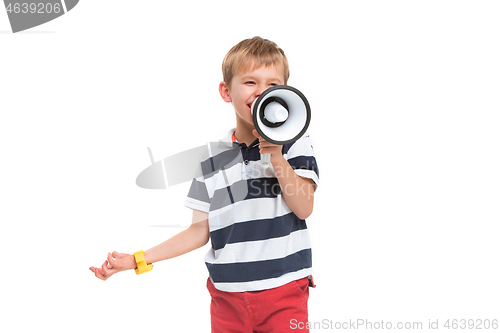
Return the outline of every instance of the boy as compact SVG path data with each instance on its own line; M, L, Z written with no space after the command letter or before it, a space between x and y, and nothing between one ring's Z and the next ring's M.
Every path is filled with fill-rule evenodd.
M186 201L186 206L193 209L193 222L189 228L138 256L114 252L108 256L101 268L91 267L97 278L105 280L115 273L130 269L141 269L148 264L178 256L203 246L211 239L212 248L204 258L210 274L206 284L212 298L211 307L212 332L292 332L292 322L308 322L307 307L309 280L312 265L311 252L305 219L312 213L315 189L318 183L318 171L308 134L291 144L281 146L265 141L255 130L251 113L251 104L264 91L272 86L286 84L289 76L288 63L284 52L274 42L257 37L241 41L229 51L222 64L223 80L219 86L220 95L225 102L233 104L236 117L236 128L230 131L225 141L232 147L239 149L238 158L222 165L215 165L219 161L228 159L214 157L202 163L210 169L204 176L194 179ZM260 161L260 154L271 154L271 167L263 170ZM238 188L245 188L240 193L236 193Z

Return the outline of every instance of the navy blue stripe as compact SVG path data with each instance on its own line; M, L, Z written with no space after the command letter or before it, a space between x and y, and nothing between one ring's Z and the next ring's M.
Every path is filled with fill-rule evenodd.
M312 258L311 249L305 249L283 258L277 259L242 263L220 264L212 264L206 263L208 269L211 277L215 283L234 282L245 282L261 280L280 277L285 274L312 267Z
M288 160L288 161L290 165L294 170L299 169L311 170L314 171L317 175L319 178L319 170L316 161L315 157L311 156L298 156Z
M248 188L248 193L245 200L261 198L276 198L281 192L281 188L279 184L278 179L270 177L268 178L259 178L251 179L247 180Z
M305 229L307 228L305 220L301 220L294 213L289 213L289 214L275 218L236 223L221 229L210 232L212 247L215 251L225 247L226 244L238 243L240 242L264 240L269 239L286 236L295 231Z
M260 159L259 145L255 146L251 145L250 148L243 149L242 152L243 159L247 161L259 161Z
M289 144L283 145L282 154L287 154L289 150L295 142Z
M222 152L202 162L201 163L202 172L205 178L206 179L218 172L222 169L227 169L236 164L243 162L242 153L241 149L228 148L228 150Z
M246 200L262 198L275 198L282 193L278 180L275 178L270 177L268 178L260 178L238 181L230 186L230 191L228 191L228 187L222 188L215 191L211 201L210 211L214 211L220 209L235 202ZM233 198L230 198L229 194L230 192Z

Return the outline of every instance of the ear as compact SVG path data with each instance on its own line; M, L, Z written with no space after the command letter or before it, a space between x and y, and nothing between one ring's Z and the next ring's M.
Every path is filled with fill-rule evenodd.
M223 100L228 103L232 102L232 100L230 96L228 84L227 86L226 82L222 81L219 85L219 92Z

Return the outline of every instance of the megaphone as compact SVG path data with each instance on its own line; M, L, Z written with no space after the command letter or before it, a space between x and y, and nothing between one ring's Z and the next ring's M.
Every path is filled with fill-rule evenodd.
M297 89L287 85L277 85L266 90L252 103L251 110L255 128L261 137L267 141L279 145L283 145L291 143L300 138L306 131L309 125L311 117L311 112L309 104L304 95ZM261 154L261 162L263 168L267 168L270 164L270 154Z

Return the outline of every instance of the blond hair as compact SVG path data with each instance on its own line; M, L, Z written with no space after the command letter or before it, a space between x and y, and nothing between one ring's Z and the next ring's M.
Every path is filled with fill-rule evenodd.
M284 83L286 84L290 74L289 71L288 62L283 50L271 41L257 36L250 39L246 39L240 42L232 48L226 55L222 64L223 79L229 87L230 86L232 78L241 71L246 69L253 64L253 68L262 66L281 65L284 71Z

